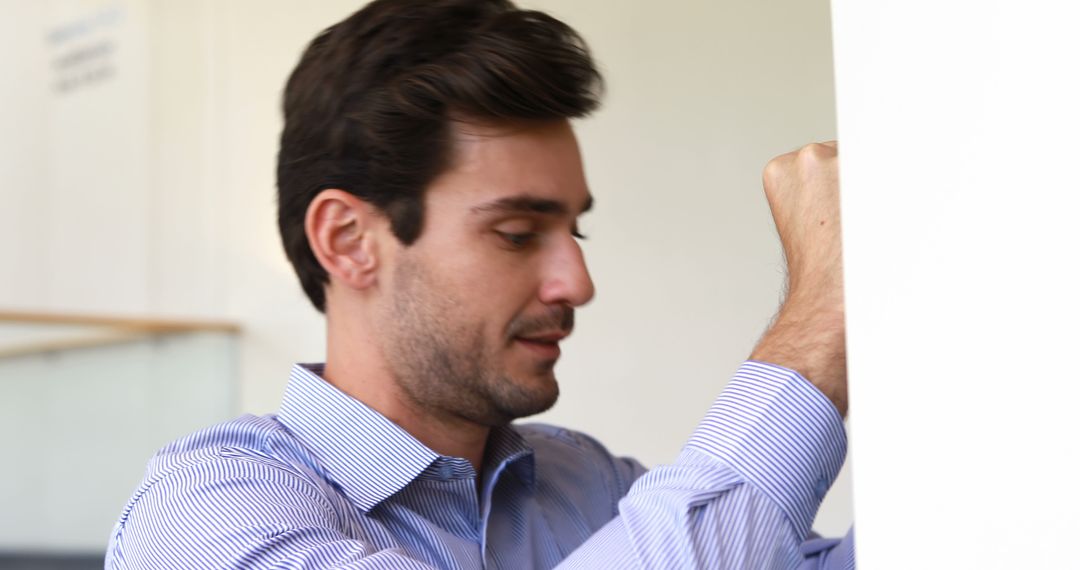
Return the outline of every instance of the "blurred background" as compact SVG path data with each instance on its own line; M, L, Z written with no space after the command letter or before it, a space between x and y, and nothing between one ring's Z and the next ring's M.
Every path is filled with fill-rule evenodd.
M275 411L292 362L323 359L324 323L304 297L280 247L275 222L274 179L281 87L305 45L317 32L363 6L357 1L239 0L0 0L0 59L0 268L0 568L99 568L112 526L154 450L189 431L241 414ZM548 11L576 28L587 39L607 79L606 105L594 116L577 124L596 207L583 221L585 252L597 286L597 299L582 312L559 367L563 396L555 409L536 419L589 432L615 451L653 465L672 460L708 405L765 329L781 298L783 260L760 185L760 171L769 158L811 141L836 138L829 8L827 0L621 0L533 0L521 4ZM816 522L819 533L839 536L851 523L850 484L845 469Z

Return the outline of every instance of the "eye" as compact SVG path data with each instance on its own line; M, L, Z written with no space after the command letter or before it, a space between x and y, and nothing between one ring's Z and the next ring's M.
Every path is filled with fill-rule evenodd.
M497 231L496 233L510 246L515 249L521 249L530 245L534 242L538 235L536 232L529 232L517 233Z
M531 246L538 242L542 228L540 224L535 220L523 217L519 217L503 220L491 227L504 248L511 250L522 250Z
M584 240L588 239L586 235L582 234L580 230L576 227L572 229L571 234L574 238L580 240Z

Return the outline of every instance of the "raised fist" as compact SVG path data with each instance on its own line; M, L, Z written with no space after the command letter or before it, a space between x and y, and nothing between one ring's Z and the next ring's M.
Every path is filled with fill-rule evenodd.
M807 145L796 151L779 156L770 161L764 169L763 179L764 189L780 237L788 267L788 299L792 301L812 301L822 309L833 308L843 312L841 234L839 203L837 144L833 142Z
M824 393L843 416L847 409L847 389L841 234L839 206L838 155L836 142L807 145L797 151L779 156L768 163L763 174L764 188L783 247L788 267L788 290L784 303L772 325L753 352L750 358L787 367L799 372Z

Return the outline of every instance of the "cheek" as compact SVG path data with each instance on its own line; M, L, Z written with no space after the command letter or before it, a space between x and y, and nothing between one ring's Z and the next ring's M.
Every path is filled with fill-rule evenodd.
M461 273L455 280L455 287L460 295L459 299L469 316L464 317L481 324L492 338L503 339L511 322L527 312L530 306L538 302L537 287L531 273L520 268L504 267L492 271L489 266L484 269Z
M496 245L481 240L469 250L453 259L445 259L446 266L452 268L449 276L457 290L467 292L470 296L480 299L483 304L521 304L538 293L536 256L526 252L515 252L499 249Z
M433 242L447 246L425 252L424 259L426 265L431 268L431 276L436 278L435 288L449 301L456 319L463 323L472 323L489 330L484 334L502 337L509 322L538 300L537 257L527 252L514 252L499 248L489 235L478 233L474 235L443 235Z

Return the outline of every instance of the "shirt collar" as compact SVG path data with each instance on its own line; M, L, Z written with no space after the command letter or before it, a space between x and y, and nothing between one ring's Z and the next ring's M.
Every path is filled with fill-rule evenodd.
M484 461L484 470L488 477L496 475L500 472L503 465L521 481L527 488L532 488L535 484L535 461L533 449L519 432L511 426L500 426L492 429L487 445L487 452Z
M320 469L339 486L352 503L366 512L402 489L426 472L441 456L423 444L402 428L362 402L342 392L322 378L323 364L298 364L293 367L277 419L318 459ZM535 482L532 450L523 437L511 427L493 429L484 468L489 473L497 473L504 463L524 483L531 487Z

